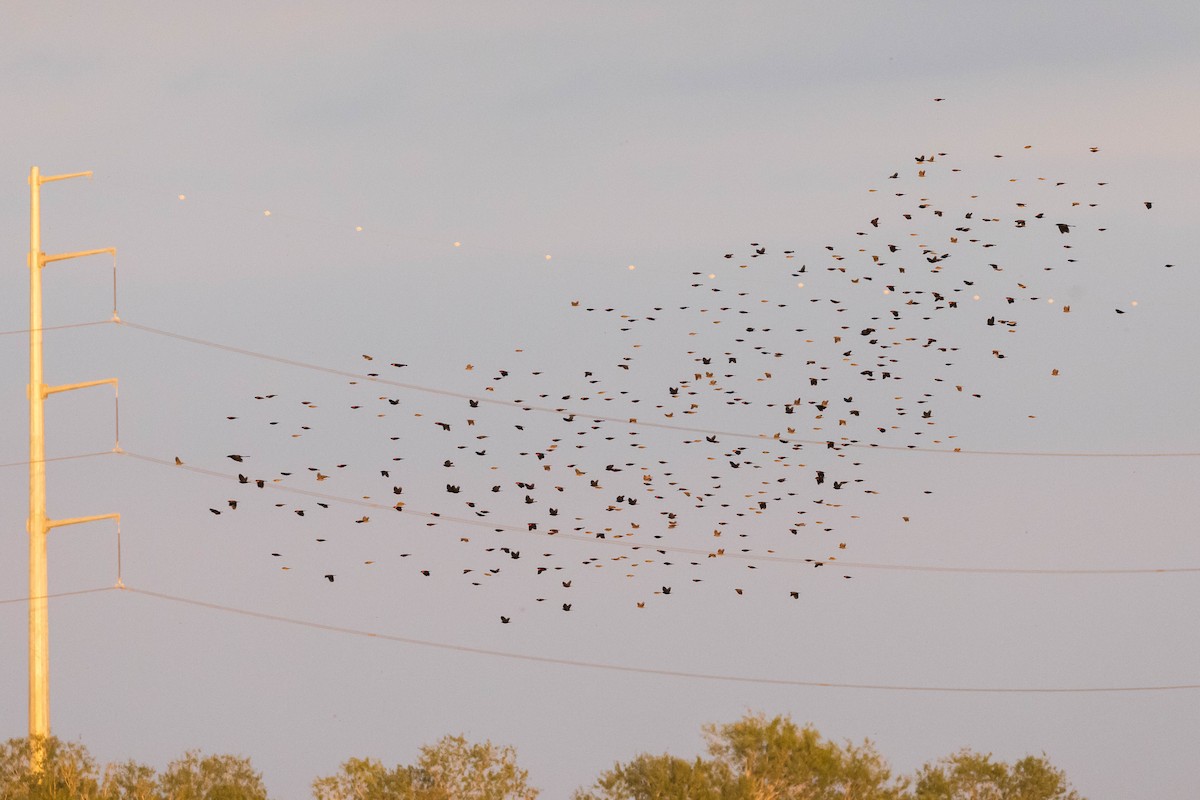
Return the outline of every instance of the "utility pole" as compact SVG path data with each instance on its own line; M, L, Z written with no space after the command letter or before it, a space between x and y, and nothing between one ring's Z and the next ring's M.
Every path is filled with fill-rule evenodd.
M30 375L28 394L30 404L29 511L27 526L29 537L29 729L33 770L40 773L44 762L46 737L50 736L49 676L48 583L46 537L52 528L105 519L119 519L119 513L58 520L49 519L46 510L44 400L51 394L103 384L117 385L116 378L58 386L47 386L43 380L42 270L47 263L105 253L116 254L115 247L46 256L41 249L40 210L40 189L42 184L77 177L91 177L92 171L50 176L42 176L35 165L29 175L31 220L28 264L30 272Z

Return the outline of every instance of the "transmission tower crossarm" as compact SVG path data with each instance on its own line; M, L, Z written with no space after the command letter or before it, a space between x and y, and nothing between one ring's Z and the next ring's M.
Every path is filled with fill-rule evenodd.
M40 254L39 257L40 266L50 263L70 259L102 254L107 254L116 255L116 248L110 247L82 251L78 251L52 255Z
M44 176L37 174L31 177L31 181L36 178L38 185L55 181L79 177L85 177L92 178L93 172L89 170L80 172L48 176Z
M42 393L44 397L57 393L107 384L118 386L118 378L105 379L55 386L43 386Z
M96 515L58 520L47 519L45 523L46 530L70 525L110 519L120 520L120 513L110 513L108 514Z

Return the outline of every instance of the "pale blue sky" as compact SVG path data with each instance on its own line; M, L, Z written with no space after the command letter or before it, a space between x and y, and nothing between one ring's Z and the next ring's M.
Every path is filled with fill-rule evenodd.
M420 386L540 403L647 421L696 367L687 350L720 354L758 344L790 356L767 366L744 354L728 384L753 406L704 401L699 414L661 422L768 435L790 421L765 404L810 388L797 326L810 329L816 361L835 362L834 330L901 307L872 285L829 272L831 246L851 262L887 242L945 240L967 211L1006 219L986 232L997 248L962 250L936 281L974 280L982 303L919 329L960 350L946 383L931 351L898 350L905 390L831 377L829 396L855 392L867 417L915 431L919 393L969 382L983 400L936 394L936 430L967 451L1200 452L1193 420L1196 264L1194 245L1199 14L1191 3L925 3L820 4L326 3L5 7L1 36L0 246L10 267L0 285L0 330L27 327L28 171L96 170L95 180L45 186L44 249L119 248L120 314L129 321L347 371L387 371ZM746 677L920 686L1071 687L1197 683L1196 575L1025 575L812 569L802 564L706 559L699 569L643 564L627 579L612 545L444 524L331 502L326 524L312 501L114 455L49 465L51 516L122 512L126 584L139 588L336 626L534 656ZM1057 695L951 695L725 683L508 660L298 628L129 594L105 593L52 600L52 728L104 760L134 758L160 767L189 748L251 755L276 797L306 797L310 781L353 755L410 763L421 745L450 732L514 745L546 798L560 797L638 751L697 754L700 726L757 710L789 714L837 739L871 737L900 772L965 746L1010 759L1045 751L1089 798L1194 797L1200 692ZM847 500L813 484L812 467L732 472L680 431L612 425L572 462L604 474L607 489L632 485L603 466L628 460L698 486L722 474L720 500L742 510L757 480L785 476L796 495L722 535L786 557L943 566L1080 569L1200 567L1187 500L1197 478L1195 458L1070 459L854 451L870 495ZM519 527L527 517L513 482L530 478L530 442L573 437L557 418L392 387L374 387L108 325L46 334L47 381L121 377L121 443L127 450L230 474L296 472L296 487L392 503L375 469L397 453L408 507L466 518L469 489L506 483L494 520ZM111 312L111 263L95 258L46 268L46 325L105 319ZM102 524L55 531L50 551L52 592L112 584L113 530ZM111 448L112 397L102 389L50 399L48 456ZM0 336L0 464L26 458L26 337ZM0 600L26 592L25 470L1 471ZM0 605L7 668L0 683L0 736L25 733L25 605ZM612 512L586 487L561 493L561 516L594 531L619 520L651 530L668 500ZM1056 305L1014 305L1015 335L981 324L1021 282ZM1018 201L1078 227L1071 236L1009 227ZM741 307L746 292L757 339L736 336L698 308ZM710 548L722 509L692 515L679 547ZM834 532L807 540L786 533L800 510L829 515ZM489 467L464 449L468 412L488 435ZM912 240L902 217L928 196L945 218L919 217ZM621 400L590 400L587 369ZM351 465L318 486L304 467ZM947 152L921 180L914 155ZM564 570L527 575L544 551ZM461 572L503 568L477 588ZM464 495L445 494L448 456ZM844 315L808 297L844 299ZM485 547L520 548L517 562ZM240 496L238 511L208 512ZM804 290L790 272L807 263Z

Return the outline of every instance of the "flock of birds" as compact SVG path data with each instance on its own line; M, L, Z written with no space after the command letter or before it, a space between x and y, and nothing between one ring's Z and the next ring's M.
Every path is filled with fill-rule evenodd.
M879 206L846 241L805 256L755 241L745 250L715 254L712 268L694 271L682 299L638 308L570 301L571 313L593 315L577 324L608 331L592 338L615 352L560 371L526 367L521 349L505 367L461 366L473 391L391 391L392 383L411 380L405 359L363 353L364 374L347 387L348 397L328 402L263 393L227 420L236 425L265 424L276 441L267 452L235 451L240 492L208 509L225 522L246 504L273 504L285 518L272 530L271 560L290 573L287 543L303 539L334 548L356 526L387 526L398 533L364 569L391 562L415 580L445 577L478 588L508 577L527 587L534 600L569 613L576 603L570 590L598 568L615 568L636 582L636 607L677 596L732 560L745 571L764 561L789 561L843 581L854 576L838 564L873 501L890 487L868 470L873 448L954 450L957 437L942 424L984 394L970 379L1011 357L1004 344L1034 315L1071 314L1071 304L1045 296L1044 273L1076 268L1076 242L1106 228L1093 220L1105 182L1082 186L1041 178L1026 179L1027 199L1001 205L978 197L945 203L922 195L930 185L952 186L959 169L936 151L887 176L874 198ZM316 439L324 429L346 456L268 469L289 456L286 441ZM312 578L329 582L355 580L344 571L317 570ZM464 554L453 567L427 536ZM753 572L748 572L731 587L738 596L754 590ZM802 594L798 579L779 599L796 600ZM519 615L505 610L498 620L507 625Z

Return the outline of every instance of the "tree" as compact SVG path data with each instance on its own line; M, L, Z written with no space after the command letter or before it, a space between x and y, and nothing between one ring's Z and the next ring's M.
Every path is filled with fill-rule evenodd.
M978 754L966 749L933 763L926 763L916 775L915 800L1083 800L1070 786L1063 771L1053 766L1045 756L1037 757L1029 756L1011 764L991 761L991 754Z
M161 795L167 800L267 800L267 792L260 773L253 770L249 759L231 755L217 755L203 756L197 751L188 751L183 757L170 763L159 779L158 786Z
M339 774L316 779L312 785L315 800L410 800L415 794L410 767L397 766L390 771L378 760L352 758L343 764Z
M517 765L515 749L510 746L499 747L490 742L471 743L461 735L444 737L435 744L423 746L417 764L386 769L381 762L371 759L352 759L344 763L338 775L318 778L312 783L316 800L535 800L539 791L528 785L528 773Z
M159 792L156 771L152 767L131 760L121 763L110 763L105 767L98 800L161 800L162 796Z
M728 774L718 765L700 758L690 761L665 754L660 756L640 754L627 764L616 764L613 769L603 774L592 788L595 792L579 790L574 795L574 800L723 800L729 781Z
M843 746L825 739L810 725L799 727L788 717L767 718L761 714L753 714L731 724L706 726L705 731L710 755L735 777L734 789L739 797L756 800L896 800L903 796L904 781L892 781L890 768L868 740L858 747L848 742Z
M590 793L576 792L577 800L662 800L695 797L729 800L898 800L904 796L905 782L893 780L888 766L869 741L858 746L848 743L844 746L823 739L812 726L798 727L787 716L769 719L761 715L749 715L732 724L707 726L704 730L708 743L709 760L698 758L694 764L668 756L639 756L627 765L618 764L599 778Z
M62 741L52 736L43 739L33 738L9 739L0 749L0 796L8 800L95 800L98 790L96 763L82 744ZM43 755L42 768L36 772L32 769L34 749L40 749Z
M419 800L535 800L539 791L527 785L528 773L517 766L515 749L510 746L499 747L489 742L470 744L462 735L444 737L434 745L422 747L414 774Z

